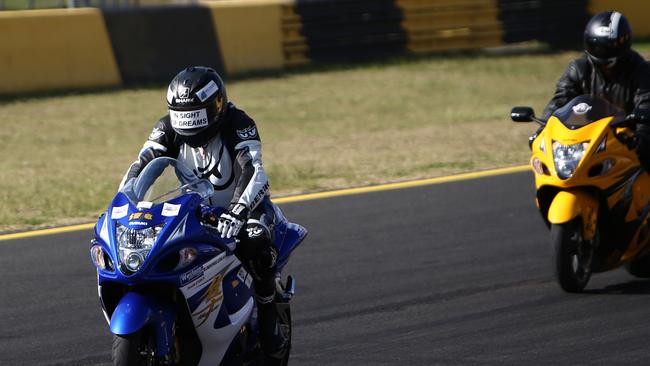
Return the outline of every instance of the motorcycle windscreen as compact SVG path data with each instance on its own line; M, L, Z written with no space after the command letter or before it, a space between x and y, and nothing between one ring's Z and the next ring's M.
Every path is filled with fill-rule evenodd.
M617 120L625 118L625 112L620 108L601 98L589 95L582 95L573 99L568 103L554 112L553 116L557 118L569 129L577 129L607 117L613 116Z

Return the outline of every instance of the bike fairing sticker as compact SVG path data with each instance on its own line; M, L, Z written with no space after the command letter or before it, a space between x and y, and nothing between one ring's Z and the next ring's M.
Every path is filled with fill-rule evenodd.
M180 210L181 206L180 204L172 204L165 202L162 209L161 214L163 216L170 217L174 217L178 215Z
M129 206L127 203L126 205L115 207L113 207L111 214L111 219L119 219L124 217L127 215Z
M184 273L180 276L181 286L184 287L189 284L188 289L195 287L201 280L205 272L206 272L211 268L222 261L227 256L226 252L223 252L217 256L206 263L200 266L194 268L189 271ZM192 282L197 282L192 285Z
M205 323L213 312L221 307L223 299L223 294L222 285L225 274L229 272L233 265L237 261L233 261L215 275L210 281L204 282L201 284L206 286L190 297L187 300L192 316L195 321L197 328Z

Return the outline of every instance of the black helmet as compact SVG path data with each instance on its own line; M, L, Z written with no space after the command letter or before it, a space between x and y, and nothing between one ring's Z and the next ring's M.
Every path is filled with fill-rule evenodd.
M605 65L612 66L616 61L620 57L627 53L630 48L631 38L631 27L625 16L619 12L613 11L606 11L593 16L587 25L584 35L584 40L585 50L590 59L597 65Z
M172 127L181 137L184 142L193 147L204 146L210 139L216 135L222 123L227 106L227 96L223 82L217 72L211 68L196 66L187 68L176 75L169 85L167 93L167 100Z

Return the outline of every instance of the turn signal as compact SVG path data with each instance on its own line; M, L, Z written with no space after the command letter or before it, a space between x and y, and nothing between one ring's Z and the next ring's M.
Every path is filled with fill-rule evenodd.
M95 239L90 243L94 244L90 250L91 258L94 264L98 269L105 270L113 271L113 267L110 258L99 243Z

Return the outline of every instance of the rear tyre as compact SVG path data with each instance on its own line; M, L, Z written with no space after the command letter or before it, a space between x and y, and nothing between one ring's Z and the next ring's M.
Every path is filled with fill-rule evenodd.
M626 270L632 275L638 278L650 278L650 255L641 258L627 263L625 266Z
M561 288L565 291L575 293L581 292L586 287L591 275L591 268L594 251L592 243L584 240L582 233L582 225L580 219L576 219L567 223L551 225L551 244L553 248L553 261L556 278Z
M131 334L122 336L118 335L113 335L112 357L114 366L151 366L155 365L155 362L153 354L153 344L147 340L142 331Z

